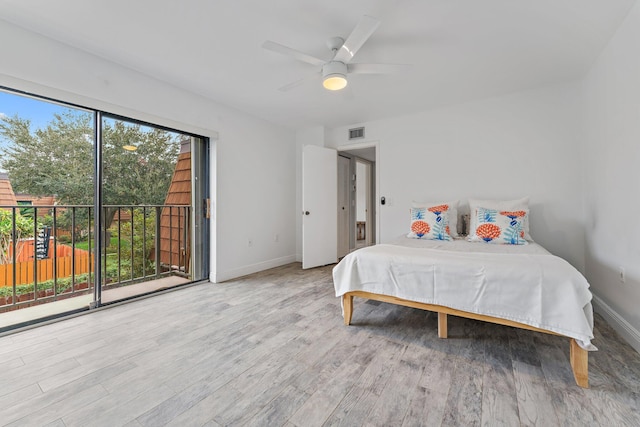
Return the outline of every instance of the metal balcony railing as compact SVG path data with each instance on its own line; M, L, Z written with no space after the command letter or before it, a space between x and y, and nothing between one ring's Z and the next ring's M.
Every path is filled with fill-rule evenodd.
M159 278L168 275L177 275L190 278L191 244L191 207L180 205L112 205L104 206L103 218L110 223L104 228L104 247L96 251L93 233L93 207L85 205L57 205L53 206L0 206L0 312L68 298L93 292L94 286L95 257L99 256L103 290Z

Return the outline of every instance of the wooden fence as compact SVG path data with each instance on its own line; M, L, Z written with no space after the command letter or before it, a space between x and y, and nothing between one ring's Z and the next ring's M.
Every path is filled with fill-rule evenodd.
M91 272L93 267L93 254L81 249L75 249L75 261L72 256L73 250L72 246L62 245L57 245L56 252L56 275L58 279L63 278L70 277L75 270L75 275ZM15 263L15 269L16 285L28 284L34 282L34 252L33 241L26 241L20 251L20 261ZM38 283L54 279L53 241L49 249L49 258L41 260L35 261ZM13 286L13 264L0 264L0 287L9 286Z

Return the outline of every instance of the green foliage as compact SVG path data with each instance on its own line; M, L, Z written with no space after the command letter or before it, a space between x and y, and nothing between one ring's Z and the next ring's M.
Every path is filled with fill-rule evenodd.
M93 201L93 186L91 180L93 173L93 114L85 112L70 110L63 114L56 114L46 128L30 132L30 121L17 116L0 118L0 138L6 142L4 148L0 148L0 167L8 171L14 191L38 196L55 195L62 205L91 205ZM104 119L102 132L103 140L102 152L103 160L103 200L105 205L124 205L163 204L168 190L179 152L179 134L113 119ZM115 209L108 209L104 223L111 224ZM137 146L136 151L127 151L122 148L127 145Z
M163 204L165 200L179 151L178 135L158 129L147 128L117 120L105 120L103 129L104 183L104 204L111 205ZM133 145L137 147L136 151L125 151L122 147L126 145Z
M88 237L92 224L89 223L89 214L90 208L86 207L78 207L74 208L67 208L63 210L59 210L56 214L56 228L69 231L77 242L84 240ZM73 217L75 214L75 226L74 228ZM69 241L71 241L71 237L69 237Z
M149 259L149 255L152 249L155 236L155 231L156 213L155 209L151 209L135 208L133 214L133 235L131 224L124 224L120 229L120 239L132 245L133 251L129 250L121 251L121 258L128 260L133 271L133 277L138 278L152 274L155 270L155 263ZM117 231L117 227L113 227L112 232L114 236ZM131 259L131 252L133 252L133 259Z
M62 115L56 114L46 128L30 132L30 121L19 117L5 117L0 120L0 136L9 143L2 150L2 167L9 173L14 191L39 196L55 195L62 204L90 204L93 196L93 189L88 180L93 174L93 162L92 143L89 136L93 134L91 122L92 115L88 113L74 114L70 111Z
M12 256L9 254L13 239L13 214L11 210L4 209L0 209L0 264L7 264L12 262ZM16 210L15 221L16 232L15 241L19 241L22 236L27 236L32 234L34 229L33 219L23 216Z
M71 288L72 282L72 277L60 278L57 281L57 288L59 294L66 290ZM16 294L17 296L25 294L32 293L34 288L33 283L30 284L16 285ZM54 285L54 280L46 280L48 281L39 282L37 286L38 291L53 289ZM75 279L76 286L79 283L83 283L92 280L88 273L77 275L76 274ZM8 297L13 295L13 290L11 286L7 286L5 287L0 287L0 297Z

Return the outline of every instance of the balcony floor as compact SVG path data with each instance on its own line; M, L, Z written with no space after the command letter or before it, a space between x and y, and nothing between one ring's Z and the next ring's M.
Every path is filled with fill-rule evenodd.
M63 313L76 311L87 307L93 299L93 294L88 294L31 307L25 308L4 313L0 313L0 329L15 325L34 321ZM155 291L169 288L189 282L188 279L178 276L170 276L158 279L121 287L104 290L102 294L102 300L105 304L137 296L143 294Z

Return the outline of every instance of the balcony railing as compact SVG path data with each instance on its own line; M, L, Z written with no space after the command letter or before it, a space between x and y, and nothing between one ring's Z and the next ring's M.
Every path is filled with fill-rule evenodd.
M156 279L168 275L177 275L190 278L191 207L182 205L114 205L104 206L103 218L110 221L104 233L104 247L96 251L93 233L93 207L84 205L58 205L54 206L0 206L0 246L0 312L12 310L91 293L94 287L95 256L99 256L103 290Z

